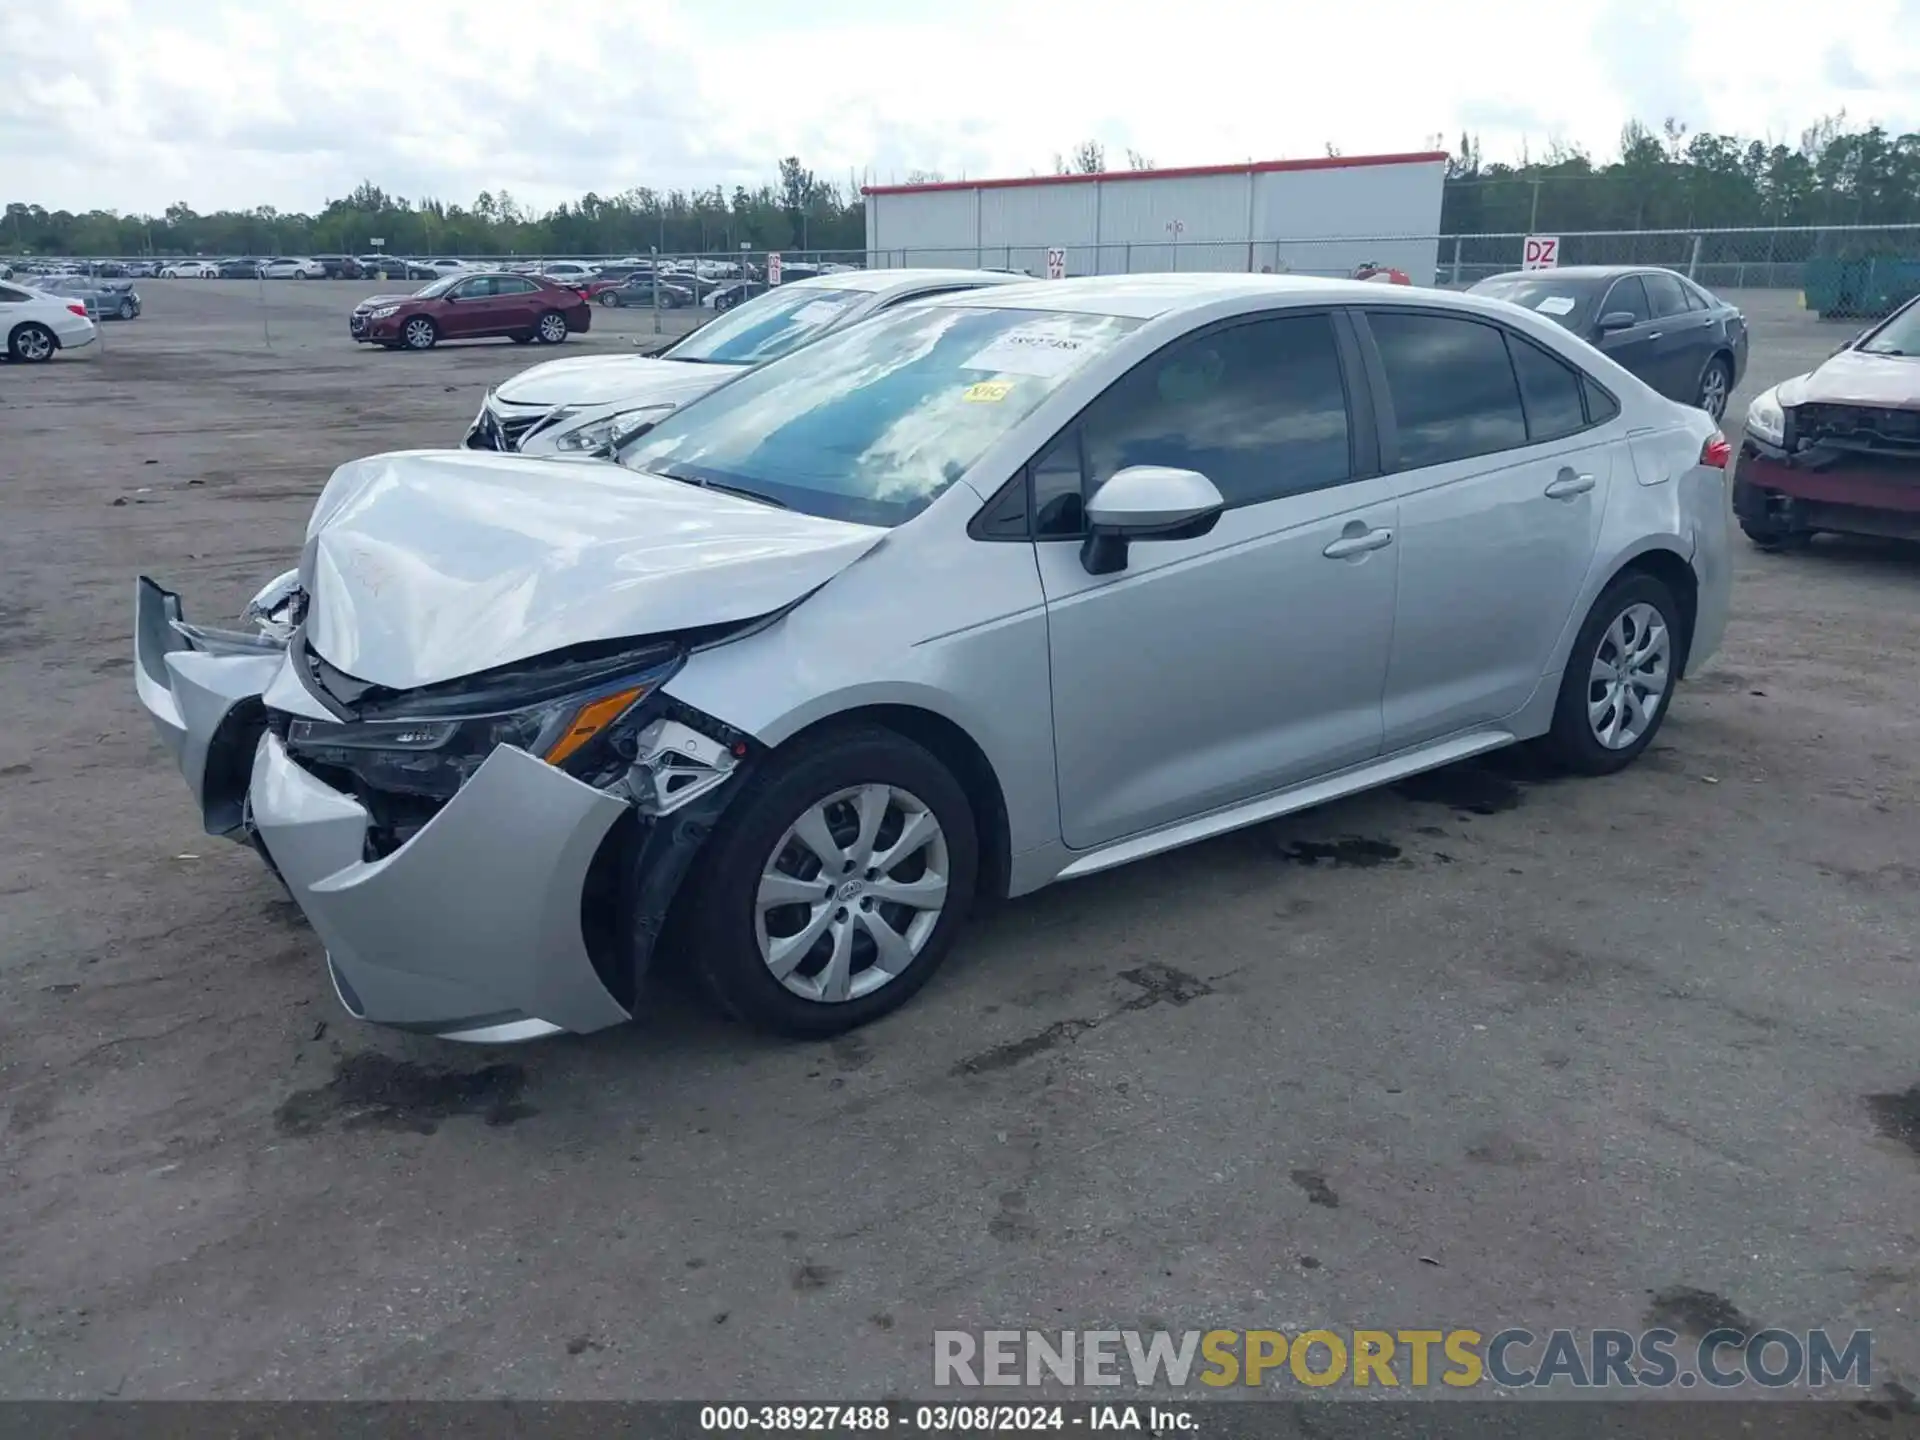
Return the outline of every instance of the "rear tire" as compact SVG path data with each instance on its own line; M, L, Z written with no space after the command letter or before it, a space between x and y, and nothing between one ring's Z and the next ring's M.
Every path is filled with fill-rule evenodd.
M564 315L557 311L550 310L542 314L536 321L535 336L541 343L552 344L562 343L567 337L568 325Z
M27 322L15 327L9 336L8 353L16 361L24 363L45 363L51 360L58 347L57 339L50 329L36 322Z
M809 1038L833 1035L868 1023L910 1000L943 960L971 909L979 852L973 814L961 784L933 754L892 730L863 726L824 733L788 754L774 754L734 800L701 856L682 910L697 976L720 1008L742 1022L778 1034ZM836 867L797 836L810 817L842 860ZM862 848L863 806L869 796L885 798ZM795 900L760 903L770 886L793 890ZM901 857L881 872L868 864L891 851ZM913 905L886 898L889 894L913 894ZM937 908L928 903L941 880Z
M1597 776L1615 773L1633 762L1648 747L1667 715L1685 651L1686 637L1679 607L1667 585L1648 573L1634 572L1617 578L1595 601L1573 644L1563 675L1551 729L1541 740L1540 747L1555 763L1574 773Z
M1731 366L1723 356L1716 355L1709 360L1703 372L1695 402L1697 408L1702 409L1718 423L1724 419L1733 384Z
M610 290L601 292L599 302L603 307L614 308L620 307L623 303L622 298L615 292Z

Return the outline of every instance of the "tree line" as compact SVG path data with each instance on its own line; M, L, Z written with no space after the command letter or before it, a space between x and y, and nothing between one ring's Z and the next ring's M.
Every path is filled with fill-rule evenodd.
M368 181L314 214L284 213L269 207L202 214L178 202L156 216L55 210L24 202L9 203L0 219L0 253L67 255L180 255L366 253L378 236L391 254L441 255L710 253L751 250L858 251L865 247L864 207L856 185L841 187L789 157L778 162L778 181L755 188L658 191L641 185L606 197L593 192L540 213L505 192L483 192L469 205L394 195ZM1477 138L1464 134L1448 165L1441 220L1443 234L1920 224L1920 134L1890 135L1880 127L1851 128L1843 115L1821 120L1791 144L1698 133L1671 119L1657 130L1636 122L1623 129L1618 154L1606 161L1563 145L1517 163L1484 161ZM1097 173L1109 167L1103 146L1088 140L1052 162L1054 173ZM1152 168L1145 156L1127 151L1129 169ZM915 171L909 182L939 181L936 172Z

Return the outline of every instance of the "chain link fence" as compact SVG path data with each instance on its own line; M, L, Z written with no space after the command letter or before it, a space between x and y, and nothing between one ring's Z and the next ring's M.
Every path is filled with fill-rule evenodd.
M1565 232L1556 235L1559 265L1644 265L1669 267L1712 289L1798 291L1809 309L1824 315L1873 317L1920 293L1920 225ZM589 285L593 269L636 276L620 303L643 309L686 308L689 322L759 294L771 283L853 269L915 267L986 268L1046 278L1052 246L1032 245L918 247L875 250L749 250L671 255L523 255L458 257L476 265L519 269ZM1363 264L1402 269L1417 282L1462 289L1492 275L1521 268L1527 235L1506 231L1498 234L1363 235L1268 241L1190 239L1062 246L1067 276L1183 272L1266 272L1335 277L1351 275ZM434 273L426 260L395 257L384 267L387 283L421 281ZM96 270L167 263L150 258L79 262ZM649 279L660 276L658 306Z

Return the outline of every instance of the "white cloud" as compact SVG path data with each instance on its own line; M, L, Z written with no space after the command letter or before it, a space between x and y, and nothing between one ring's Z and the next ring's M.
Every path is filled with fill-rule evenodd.
M1735 23L1696 27L1682 7L1651 0L1600 0L1585 11L1532 14L1492 0L1458 0L1440 9L1406 0L1307 9L1234 0L1184 0L1176 12L1135 0L974 0L962 7L905 6L874 0L573 0L552 12L502 0L339 8L310 0L39 0L0 7L0 200L155 212L169 203L310 210L365 178L398 193L463 201L486 188L544 205L585 192L771 181L777 157L793 152L824 177L1027 174L1091 135L1117 157L1130 144L1163 165L1423 148L1430 136L1476 131L1488 159L1541 151L1553 140L1608 154L1627 118L1784 139L1843 106L1853 121L1920 129L1920 27L1904 22L1916 0L1832 0L1815 13L1781 0L1753 0ZM1872 47L1850 52L1840 42L1872 35Z

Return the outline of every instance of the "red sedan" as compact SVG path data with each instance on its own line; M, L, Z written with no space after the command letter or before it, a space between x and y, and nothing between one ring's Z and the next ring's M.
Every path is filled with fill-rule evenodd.
M505 337L519 343L559 343L572 334L590 329L592 307L578 290L542 278L502 272L455 274L434 281L408 296L372 296L354 309L348 324L353 339L390 348L430 349L441 341Z

